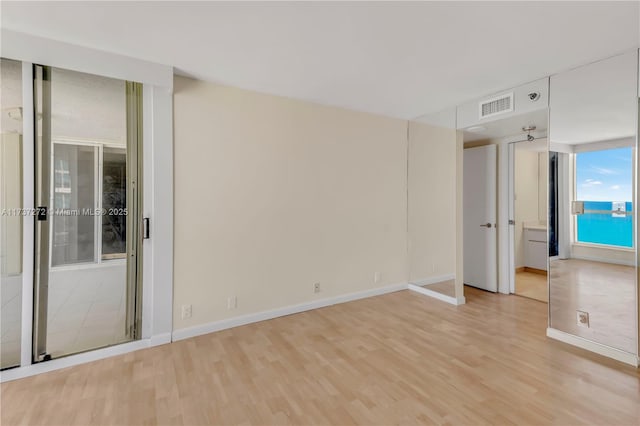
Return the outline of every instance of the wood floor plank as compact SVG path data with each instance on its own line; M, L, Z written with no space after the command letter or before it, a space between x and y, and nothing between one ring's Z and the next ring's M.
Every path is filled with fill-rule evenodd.
M493 294L467 287L467 304L458 307L408 291L403 291L270 320L7 383L0 385L1 425L197 425L216 424L291 425L406 424L532 424L569 424L640 425L640 373L636 369L546 338L547 305L526 298Z

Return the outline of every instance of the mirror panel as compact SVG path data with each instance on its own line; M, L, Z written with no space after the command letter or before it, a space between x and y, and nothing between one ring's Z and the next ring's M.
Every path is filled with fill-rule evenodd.
M549 203L549 323L552 328L630 353L637 353L636 242L634 227L636 214L635 203L638 60L637 51L594 63L550 77Z
M448 297L452 303L457 297L455 280L456 274L456 231L458 219L456 215L457 185L458 133L455 128L456 114L455 107L451 109L418 118L409 122L408 135L408 230L409 282L424 289ZM462 298L462 285L460 281L459 295Z
M2 113L0 120L0 279L0 369L19 366L21 361L21 340L23 264L22 253L23 218L20 211L23 207L22 184L22 142L23 135L22 62L1 58L0 63L0 105Z

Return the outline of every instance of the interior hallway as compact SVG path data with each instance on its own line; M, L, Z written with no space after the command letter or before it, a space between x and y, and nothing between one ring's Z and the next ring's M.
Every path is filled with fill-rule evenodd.
M489 293L466 287L467 304L457 307L407 290L248 325L16 381L2 384L2 424L349 424L447 423L454 424L637 424L640 412L636 397L640 391L640 370L546 338L547 305L525 298Z

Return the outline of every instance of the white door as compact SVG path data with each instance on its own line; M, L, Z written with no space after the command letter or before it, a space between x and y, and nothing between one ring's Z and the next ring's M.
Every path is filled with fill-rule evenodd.
M496 145L488 145L464 150L464 174L463 201L464 227L463 231L464 255L464 283L469 285L493 292L497 292L497 242L496 219L496 194L497 180L496 176L497 164Z

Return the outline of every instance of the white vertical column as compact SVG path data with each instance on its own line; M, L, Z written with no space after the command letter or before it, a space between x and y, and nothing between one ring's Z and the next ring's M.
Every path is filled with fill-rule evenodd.
M173 309L172 295L173 291L173 124L173 101L171 89L145 84L143 91L143 216L150 219L149 239L143 241L143 293L142 338L151 338L151 345L167 343L171 340Z
M142 184L143 197L142 208L142 218L150 218L149 227L149 235L153 238L155 221L152 214L153 208L153 160L154 156L153 131L153 85L145 84L143 87L143 131L142 156L143 169ZM146 240L142 240L142 275L143 279L142 300L142 332L141 337L146 339L151 337L153 333L153 290L154 276L153 259L154 257L152 239Z
M170 88L155 86L153 94L153 217L151 223L151 239L153 246L153 285L154 289L153 304L153 330L152 343L166 343L171 337L173 317L173 201L173 94Z
M511 186L510 182L513 182L513 174L512 161L513 161L511 144L503 142L499 145L498 168L498 245L499 249L498 258L498 291L504 294L508 294L514 291L513 279L514 271L512 228L508 221L514 217L511 215L513 202L513 191L510 190Z

